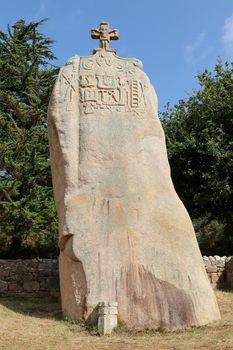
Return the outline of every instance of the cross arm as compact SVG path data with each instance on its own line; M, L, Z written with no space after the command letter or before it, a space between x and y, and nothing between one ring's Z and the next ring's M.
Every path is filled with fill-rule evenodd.
M98 29L93 28L92 30L91 28L91 37L94 39L99 39L100 37L100 33Z
M109 31L110 39L113 40L118 40L119 38L119 31L117 29L113 29Z

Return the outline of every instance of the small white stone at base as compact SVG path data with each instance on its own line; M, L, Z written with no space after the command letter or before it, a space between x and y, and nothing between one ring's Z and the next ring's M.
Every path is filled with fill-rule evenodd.
M117 326L117 313L118 315L117 306L117 302L102 302L104 303L100 303L99 308L98 328L99 333L103 335L111 334L112 330Z

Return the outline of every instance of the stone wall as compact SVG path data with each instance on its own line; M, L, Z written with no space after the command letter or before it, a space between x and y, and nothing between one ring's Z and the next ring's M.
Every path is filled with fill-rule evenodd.
M221 257L216 255L214 256L203 256L203 259L204 263L210 282L213 286L217 286L224 283L231 287L233 286L233 257L227 257L225 256Z
M37 259L23 260L20 259L16 260L0 260L0 297L21 297L25 298L36 297L47 297L58 298L60 294L59 285L58 263L56 259ZM211 283L214 286L224 283L233 288L233 257L226 257L212 256L208 257L204 256L203 259L205 267Z
M58 298L60 293L59 288L58 263L56 259L37 259L23 260L19 259L17 260L0 260L0 296L15 297L23 297L27 298L32 297L51 297Z

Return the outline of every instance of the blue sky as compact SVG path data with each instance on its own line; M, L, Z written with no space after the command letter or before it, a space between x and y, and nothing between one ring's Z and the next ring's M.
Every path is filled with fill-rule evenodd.
M113 0L103 0L99 1L93 0L13 0L9 1L1 1L0 28L5 31L7 23L12 24L19 19L24 19L28 21L35 21L45 18L50 19L40 30L55 40L54 51L58 59L56 64L63 65L72 54L89 55L94 47L98 47L98 42L90 38L90 29L98 26L100 21L109 21L112 28L117 28L120 32L120 41L112 41L111 45L117 49L117 55L124 57L136 57L144 63L144 69L149 76L158 94L160 111L164 110L164 106L168 100L173 104L182 98L188 97L197 85L196 73L203 71L206 67L212 69L218 56L229 61L233 59L233 0Z

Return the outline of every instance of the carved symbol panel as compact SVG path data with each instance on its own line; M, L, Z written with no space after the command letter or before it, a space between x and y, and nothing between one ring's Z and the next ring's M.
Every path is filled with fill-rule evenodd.
M102 53L98 53L92 58L83 59L80 66L79 87L81 114L85 115L92 114L99 110L103 111L108 110L115 112L136 112L141 113L145 112L146 102L145 95L146 85L142 83L139 79L135 78L135 74L136 68L133 62L129 61L122 61L114 57L112 54Z

